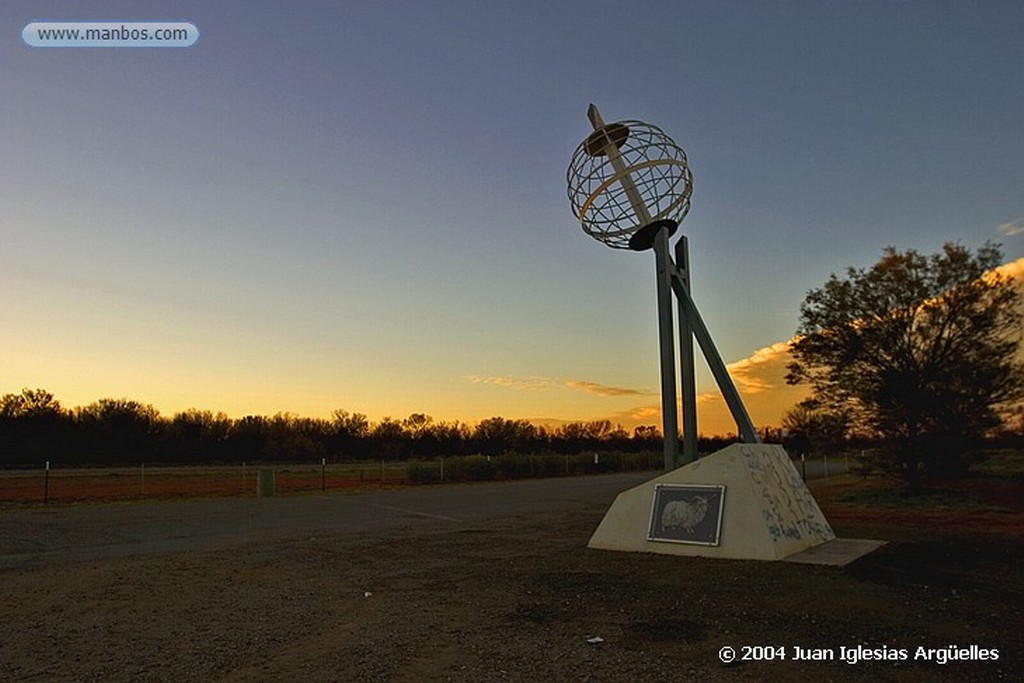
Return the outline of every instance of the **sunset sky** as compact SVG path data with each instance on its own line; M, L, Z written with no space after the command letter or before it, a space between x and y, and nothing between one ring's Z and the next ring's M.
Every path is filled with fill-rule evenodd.
M759 426L775 424L801 391L783 386L784 344L795 332L802 297L836 271L873 265L887 244L932 253L951 240L975 249L987 240L1001 242L1011 268L1024 272L1024 3L1016 2L395 2L63 2L11 0L0 8L0 394L45 387L70 408L110 396L149 402L166 415L195 406L239 416L284 411L325 418L336 408L401 419L413 412L472 423L493 416L554 421L610 418L626 427L660 423L654 257L610 249L587 236L571 215L564 176L572 151L588 134L587 105L596 102L607 121L635 118L660 126L686 150L695 177L692 208L681 229L690 239L694 297ZM151 20L191 21L202 37L190 48L41 48L25 45L20 32L33 20ZM698 377L700 431L717 434L732 429L703 365Z

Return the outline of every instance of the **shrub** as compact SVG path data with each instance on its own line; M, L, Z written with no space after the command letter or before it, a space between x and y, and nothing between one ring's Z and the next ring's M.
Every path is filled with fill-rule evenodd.
M406 466L407 477L411 483L433 483L441 481L441 465L437 462L411 461ZM448 473L446 472L446 478Z
M495 472L499 477L509 479L516 479L527 478L535 476L535 469L534 462L535 456L531 455L526 455L507 453L495 458L493 462Z
M473 480L489 480L493 478L495 473L495 468L489 457L481 455L473 455L464 459L467 478Z

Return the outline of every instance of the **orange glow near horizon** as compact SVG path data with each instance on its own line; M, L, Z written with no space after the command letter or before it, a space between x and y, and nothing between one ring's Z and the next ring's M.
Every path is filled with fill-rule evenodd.
M84 406L102 398L127 398L150 404L167 417L192 408L226 413L230 418L281 413L327 419L336 408L363 414L376 423L385 417L402 419L413 413L424 413L439 421L473 424L490 417L527 420L548 427L575 421L608 420L630 432L639 425L661 426L661 407L654 389L603 384L592 380L530 376L446 376L431 372L414 373L406 366L398 372L342 376L288 357L256 369L259 358L246 359L229 348L205 355L206 364L196 364L143 349L112 354L90 344L71 349L63 339L30 344L5 341L8 357L17 357L17 366L6 369L1 394L39 388L52 392L65 408ZM810 395L808 386L791 386L785 382L790 340L756 349L747 357L727 365L756 428L778 427L786 410ZM718 390L698 387L698 428L703 435L736 433L735 425ZM1023 257L997 269L1022 283L1021 307L1024 311L1024 261ZM210 372L211 362L220 372Z

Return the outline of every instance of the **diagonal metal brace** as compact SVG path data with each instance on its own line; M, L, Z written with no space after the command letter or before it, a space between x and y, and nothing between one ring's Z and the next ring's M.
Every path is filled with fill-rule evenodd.
M760 443L754 427L721 357L701 316L684 283L684 276L674 262L670 269L672 274L671 281L672 288L682 308L708 364L725 399L737 427L741 441L745 443Z

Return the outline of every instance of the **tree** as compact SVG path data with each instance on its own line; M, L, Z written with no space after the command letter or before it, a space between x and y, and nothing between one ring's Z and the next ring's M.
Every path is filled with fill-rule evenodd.
M87 445L89 456L104 461L144 460L154 453L157 434L161 425L159 412L151 405L125 398L104 398L76 410L75 419Z
M437 440L433 439L430 427L433 421L431 416L420 413L412 413L402 423L409 442L409 454L413 457L421 457L437 448Z
M371 454L369 445L370 423L366 416L361 413L350 413L342 408L332 411L332 419L330 425L330 433L327 440L327 448L331 456L352 459L367 457Z
M58 457L65 448L73 426L70 414L51 393L42 389L31 390L25 387L20 394L6 394L0 398L0 463L9 464L40 461Z
M208 410L200 410L192 408L175 414L165 427L164 444L165 453L171 460L190 461L202 461L216 458L222 454L232 426L231 420L222 412L214 413Z
M376 446L380 451L380 456L398 459L403 456L408 437L404 424L390 417L385 417L373 427L370 436L374 441Z
M613 430L609 419L586 422L569 422L558 428L554 434L559 451L566 453L578 453L584 450L598 448L602 441L606 440Z
M787 445L798 452L818 454L842 447L849 428L849 419L846 413L828 409L822 406L820 402L814 399L807 399L799 403L783 415L782 426L788 433Z
M325 453L324 443L329 429L329 422L310 418L303 418L288 412L278 412L266 421L267 452L273 459L289 461L307 461L320 459Z
M233 422L229 430L226 441L226 449L233 461L258 461L273 459L270 450L270 430L268 418L257 415L247 415Z
M659 429L653 425L642 425L634 428L633 437L635 440L644 441L653 441L658 440L661 438Z
M437 445L439 455L459 455L466 453L466 444L470 440L472 432L468 426L458 421L450 422L443 421L431 424L430 432Z
M998 409L1024 395L1024 369L1016 358L1021 336L1021 314L1017 308L1019 293L1011 279L991 271L1003 261L999 246L988 243L974 254L960 245L947 243L941 253L926 257L913 250L902 252L888 246L879 262L869 269L848 269L844 279L833 274L822 288L810 291L801 306L801 317L787 378L790 383L808 382L816 400L831 410L848 413L856 425L885 440L899 472L911 489L919 488L923 475L962 466L962 455L972 443L999 423Z
M531 423L526 420L511 420L499 417L486 418L478 423L473 431L472 439L476 447L484 454L497 455L507 451L516 452L525 452L537 436L537 428Z

